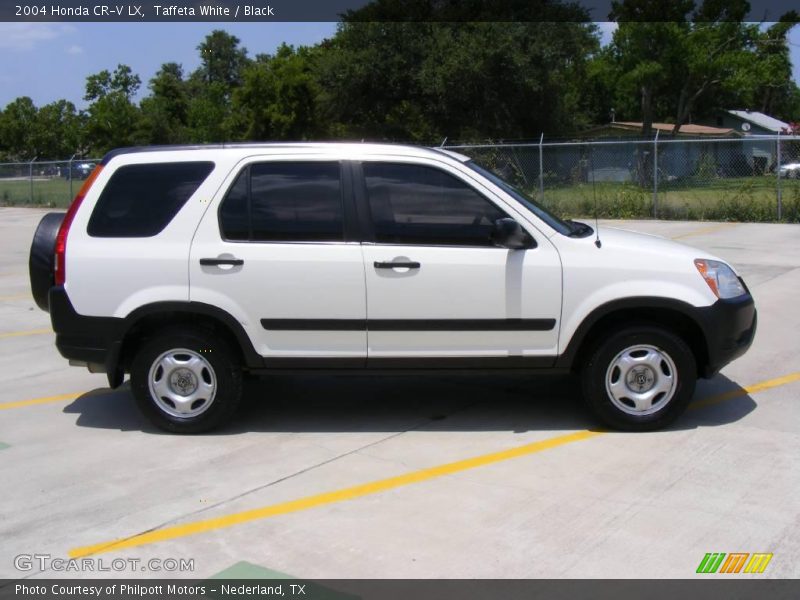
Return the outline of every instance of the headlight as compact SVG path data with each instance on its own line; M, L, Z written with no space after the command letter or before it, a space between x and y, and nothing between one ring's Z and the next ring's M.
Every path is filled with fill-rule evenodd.
M747 293L741 282L732 269L726 264L719 261L704 259L695 259L694 262L697 269L713 293L719 298L725 299L737 297Z

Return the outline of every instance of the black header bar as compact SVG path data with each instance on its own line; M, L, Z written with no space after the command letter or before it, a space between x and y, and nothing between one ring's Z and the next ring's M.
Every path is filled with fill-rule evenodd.
M262 579L254 580L214 579L206 580L161 580L149 579L131 580L109 579L105 580L51 579L0 580L0 600L84 600L92 598L102 600L222 600L226 598L256 600L429 600L567 600L577 599L608 600L723 600L794 600L800 596L800 580L754 579L751 575L725 579L714 579L714 574L683 580L488 580L345 580Z
M5 0L0 5L0 21L12 22L33 21L74 22L285 22L334 22L344 20L423 22L437 21L465 22L470 21L525 21L529 22L560 21L609 21L612 0L373 0L230 0ZM749 0L750 10L745 21L775 21L798 6L793 0ZM670 20L658 6L664 0L652 0L653 8L645 11L646 20ZM705 20L701 15L696 20ZM702 0L694 2L700 6Z

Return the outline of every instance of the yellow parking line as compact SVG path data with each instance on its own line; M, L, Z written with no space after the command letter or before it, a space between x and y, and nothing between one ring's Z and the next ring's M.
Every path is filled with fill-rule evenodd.
M741 223L734 223L728 222L726 223L722 223L694 230L677 236L673 236L671 239L675 240L714 232L737 226Z
M27 336L45 334L49 333L53 333L52 329L48 328L43 328L39 329L29 330L10 332L0 333L0 339L7 338Z
M325 505L353 499L465 471L540 452L602 435L607 432L583 430L504 450L416 471L402 475L267 506L201 521L197 521L150 531L129 537L76 548L69 551L69 557L77 558L156 543L225 528L240 524L301 511ZM748 394L776 387L800 380L800 372L762 382L705 399L699 403L705 406Z
M690 405L689 410L694 410L721 403L737 397L762 391L795 382L800 380L800 372L796 372L787 375L755 384L745 387L718 394L714 396L699 400Z
M21 401L0 403L0 410L18 408L42 404L74 399L82 395L85 392L78 393L64 394Z
M70 557L76 558L173 539L228 527L252 521L296 512L324 505L357 498L436 478L538 452L601 435L601 432L580 431L575 433L559 436L498 452L475 457L342 489L202 521L193 522L148 532L123 539L72 549L69 553Z

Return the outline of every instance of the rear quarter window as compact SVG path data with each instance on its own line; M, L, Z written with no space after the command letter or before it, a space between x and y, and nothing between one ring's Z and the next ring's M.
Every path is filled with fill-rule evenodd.
M90 218L87 231L92 237L150 237L158 234L165 228L205 180L214 168L214 162L182 162L174 163L140 164L123 166L115 171L101 193Z

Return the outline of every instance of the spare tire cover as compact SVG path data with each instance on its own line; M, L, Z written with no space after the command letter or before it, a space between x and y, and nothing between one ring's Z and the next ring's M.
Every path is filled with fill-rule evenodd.
M56 239L60 226L64 218L65 213L52 212L45 215L41 220L34 235L30 251L29 262L29 271L32 294L36 303L42 310L49 311L49 303L48 294L49 290L54 284L54 266L55 258L54 254Z

